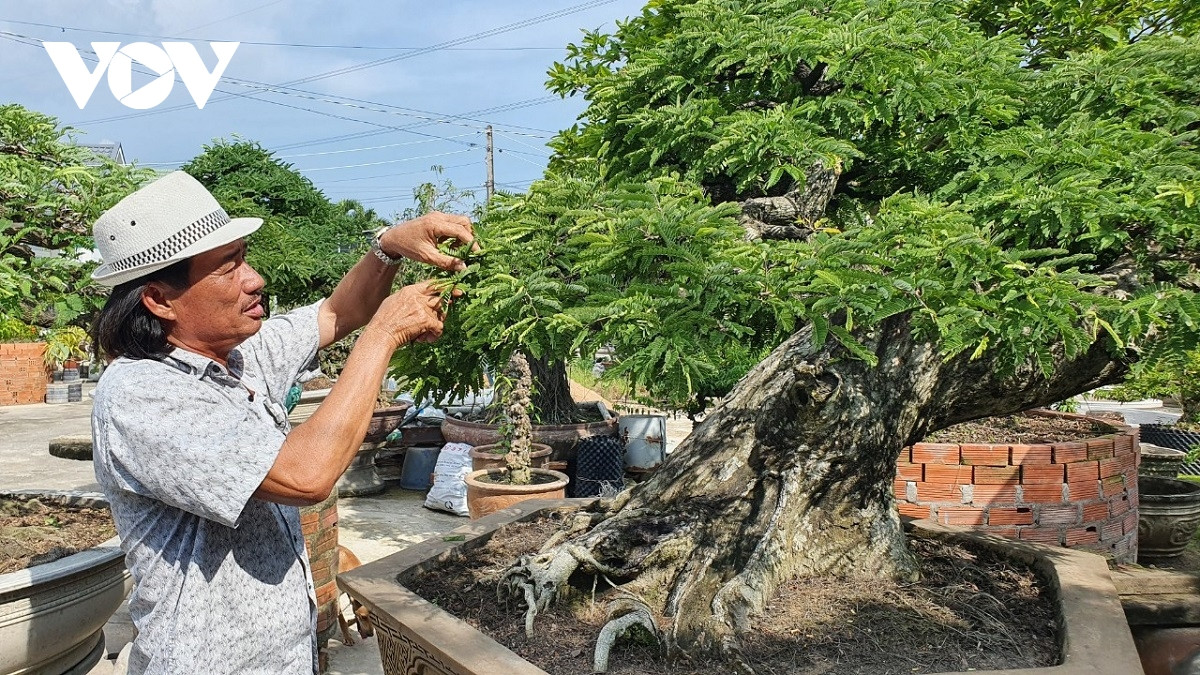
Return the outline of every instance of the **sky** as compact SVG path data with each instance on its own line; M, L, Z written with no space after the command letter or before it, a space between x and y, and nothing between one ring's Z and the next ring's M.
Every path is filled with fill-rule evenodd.
M616 21L639 13L646 0L556 0L540 3L488 0L318 2L301 0L206 0L187 2L160 0L6 0L0 4L0 103L16 103L52 116L77 130L79 143L120 142L127 161L160 170L177 168L217 138L255 140L306 175L331 199L355 198L388 219L413 205L412 189L423 182L446 179L483 197L485 177L485 126L494 125L496 189L522 191L541 174L550 153L544 144L557 131L573 124L585 105L580 97L561 98L545 90L546 72L586 30L612 31ZM199 110L178 75L167 99L145 111L127 107L114 96L107 77L101 78L83 110L78 107L43 42L72 42L89 70L96 69L94 42L190 42L210 71L218 63L209 41L240 42L204 108ZM131 86L134 93L157 78L154 72L135 61ZM430 167L445 167L440 178Z

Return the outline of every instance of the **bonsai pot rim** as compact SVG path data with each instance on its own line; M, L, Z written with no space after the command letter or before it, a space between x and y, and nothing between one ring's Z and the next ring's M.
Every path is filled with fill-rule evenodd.
M503 467L505 453L491 451L492 448L502 447L500 443L474 446L470 452L470 456L473 462L473 470L478 470L486 468ZM530 457L532 468L546 468L552 450L550 446L540 443L532 443Z
M553 476L556 480L544 483L532 483L528 485L517 485L499 482L486 482L477 480L480 476L506 473L507 469L497 469L493 468L476 470L466 475L464 479L469 488L473 488L492 491L501 491L511 494L537 494L565 488L570 478L565 474L554 470L532 467L530 471L535 474Z
M57 560L0 575L0 666L7 672L87 672L103 655L103 626L124 600L132 587L132 579L125 565L119 537L113 537L93 547ZM12 499L37 499L62 505L89 508L109 507L103 495L70 491L20 490L1 492L0 496Z

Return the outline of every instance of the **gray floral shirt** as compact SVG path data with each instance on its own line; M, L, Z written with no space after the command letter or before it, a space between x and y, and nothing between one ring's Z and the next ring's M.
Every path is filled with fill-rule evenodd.
M135 585L128 607L138 632L129 659L129 673L312 673L316 671L315 597L297 509L252 498L276 458L289 427L283 401L293 381L319 348L318 303L265 321L259 332L230 353L227 369L207 358L178 348L162 360L116 359L106 370L95 391L92 422L96 477L108 497Z

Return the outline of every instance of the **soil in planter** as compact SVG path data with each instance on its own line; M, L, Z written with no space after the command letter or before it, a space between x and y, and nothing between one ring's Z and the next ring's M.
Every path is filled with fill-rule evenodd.
M489 473L487 474L481 474L473 479L479 482L485 484L500 485L513 485L506 473L502 474L499 473L495 474ZM541 473L532 473L530 479L529 485L540 485L553 483L560 479L553 475Z
M44 503L36 499L22 500L0 499L0 573L6 573L54 561L100 544L117 534L110 513L107 509L76 508Z
M1093 437L1114 431L1111 427L1096 425L1086 420L1025 414L1017 414L1008 416L985 418L952 426L929 435L923 441L942 443L1005 443L1038 444L1065 442ZM1120 415L1106 417L1116 424L1123 424ZM1101 417L1097 413L1091 417Z
M1053 666L1057 661L1056 622L1051 598L1033 571L994 555L920 538L911 543L922 562L923 580L911 585L879 581L869 584L825 578L797 579L783 587L755 623L756 630L746 641L744 650L759 673L836 673L840 675L878 675ZM496 603L496 580L520 555L535 552L559 526L550 519L502 528L485 547L471 552L468 559L449 560L433 572L402 580L408 587L554 675L590 674L595 639L605 622L603 597L592 603L587 590L573 603L561 602L536 618L534 640L525 639L522 609L515 603ZM620 640L611 655L609 673L621 675L725 675L729 669L718 663L669 664L652 638L644 634Z

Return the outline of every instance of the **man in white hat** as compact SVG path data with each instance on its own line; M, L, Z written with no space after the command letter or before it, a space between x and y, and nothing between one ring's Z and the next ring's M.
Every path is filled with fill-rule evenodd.
M462 260L438 252L440 240L474 241L467 218L435 213L389 228L324 301L263 321L262 279L245 260L245 238L262 224L258 218L230 218L200 182L178 171L141 188L101 216L93 231L103 261L93 279L114 288L94 327L98 346L113 360L95 390L93 420L96 477L108 497L135 585L128 607L138 632L128 656L129 673L312 673L317 669L316 604L297 506L321 502L350 463L365 434L379 386L393 351L410 342L437 340L443 328L443 298L428 282L407 287L389 296L399 257L454 270L463 268ZM290 430L283 404L290 386L319 349L366 325L327 399L306 422Z

